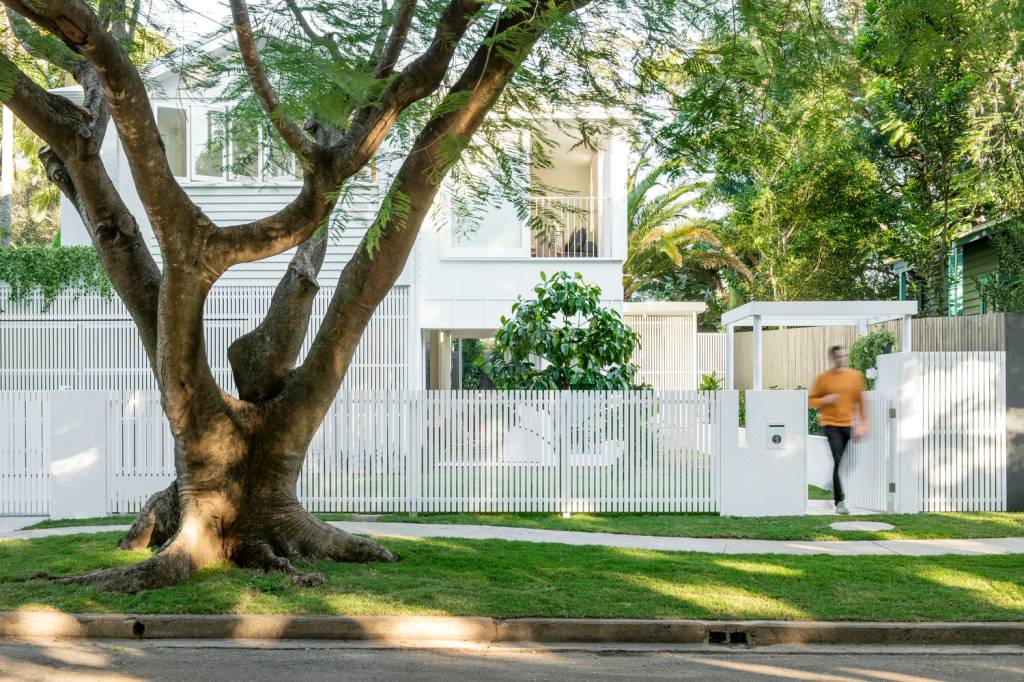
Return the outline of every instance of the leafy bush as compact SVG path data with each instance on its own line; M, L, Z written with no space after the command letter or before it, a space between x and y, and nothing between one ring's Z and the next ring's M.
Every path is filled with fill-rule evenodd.
M600 288L585 281L580 273L557 272L549 278L541 272L542 282L534 288L535 300L524 300L521 296L513 306L511 318L501 317L501 328L496 332L494 347L489 357L476 361L499 389L549 389L618 390L641 388L634 383L638 368L631 360L638 338L637 334L624 324L618 312L600 305Z
M858 370L867 375L867 370L875 368L877 356L896 348L896 338L894 334L886 330L872 332L861 337L850 347L848 360L850 367ZM873 379L867 379L868 387L873 385Z
M48 307L62 291L71 290L80 293L93 292L111 296L112 288L94 248L89 246L54 247L43 246L23 246L17 247L0 248L0 281L10 285L10 301L24 300L37 290L42 291L45 301L44 309Z
M715 371L710 373L701 375L698 387L698 391L714 391L724 389L724 377L719 377Z

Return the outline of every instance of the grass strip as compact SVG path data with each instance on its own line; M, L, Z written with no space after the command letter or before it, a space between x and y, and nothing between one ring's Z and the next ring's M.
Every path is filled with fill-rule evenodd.
M400 540L387 538L382 541L403 557L396 565L316 563L329 582L323 588L294 588L285 575L247 571L225 565L207 568L182 585L127 596L30 579L37 572L65 575L141 560L150 552L116 550L117 533L98 533L0 543L0 610L57 609L65 612L307 614L434 614L490 616L869 620L873 621L1024 620L1024 557L1015 555L918 557L886 556L850 557L835 556L715 555L493 541L442 539Z

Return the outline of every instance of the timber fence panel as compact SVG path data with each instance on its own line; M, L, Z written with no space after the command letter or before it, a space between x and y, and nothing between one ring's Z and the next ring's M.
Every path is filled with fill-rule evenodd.
M637 379L641 383L646 384L657 390L688 390L696 388L699 373L694 361L699 362L700 352L695 315L652 315L630 314L623 317L624 322L638 334L639 342L632 359L640 368Z
M809 327L766 330L763 334L763 350L764 386L785 389L809 388L818 374L828 368L827 349L836 344L848 349L858 338L857 327ZM934 318L916 318L912 320L912 344L915 352L992 352L1006 350L1005 317L1002 313L970 316ZM749 389L752 385L752 333L743 331L735 334L736 389ZM897 338L897 348L901 348L902 327L898 320L871 326L872 331L883 329L893 332Z

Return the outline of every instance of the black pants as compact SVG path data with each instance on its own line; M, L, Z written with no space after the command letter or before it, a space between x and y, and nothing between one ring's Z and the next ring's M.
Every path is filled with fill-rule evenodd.
M851 428L838 426L825 426L823 430L829 444L833 459L834 464L833 475L833 485L834 499L836 504L845 500L845 496L843 492L839 474L841 461L851 437Z

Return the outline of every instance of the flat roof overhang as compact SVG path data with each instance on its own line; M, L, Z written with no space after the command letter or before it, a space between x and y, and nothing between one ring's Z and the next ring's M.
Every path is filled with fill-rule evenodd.
M859 326L863 324L875 324L915 315L918 311L918 303L914 301L790 301L784 302L750 302L722 314L721 322L724 326L741 327L753 327L757 317L761 326L799 326L810 327L833 326Z

